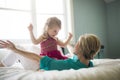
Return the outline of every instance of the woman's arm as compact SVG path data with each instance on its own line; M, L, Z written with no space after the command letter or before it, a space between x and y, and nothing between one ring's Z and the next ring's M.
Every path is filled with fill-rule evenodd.
M74 44L69 43L67 46L67 49L70 55L71 58L74 54Z
M0 40L0 45L1 47L9 49L13 51L18 54L22 55L22 56L36 61L39 62L42 57L34 53L22 50L21 50L17 48L16 47L11 41L4 41Z

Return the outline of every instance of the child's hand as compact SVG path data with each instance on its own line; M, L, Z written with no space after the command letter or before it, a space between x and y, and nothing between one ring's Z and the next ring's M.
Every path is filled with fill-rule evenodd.
M33 25L31 23L28 27L28 29L29 31L33 31Z
M72 38L73 34L72 36L72 33L69 33L69 38Z

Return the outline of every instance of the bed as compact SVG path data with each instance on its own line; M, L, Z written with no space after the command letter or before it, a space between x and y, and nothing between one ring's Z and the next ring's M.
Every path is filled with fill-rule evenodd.
M42 71L26 70L21 68L13 67L1 67L0 70L0 80L120 80L120 59L94 59L93 61L95 65L93 68L85 68L77 70L69 69L71 70L64 70L60 71L56 70L48 71Z
M90 68L84 68L77 70L69 69L71 70L64 70L60 71L56 70L48 71L43 71L27 70L20 67L15 66L7 67L0 67L0 80L120 80L120 59L93 59L94 67Z

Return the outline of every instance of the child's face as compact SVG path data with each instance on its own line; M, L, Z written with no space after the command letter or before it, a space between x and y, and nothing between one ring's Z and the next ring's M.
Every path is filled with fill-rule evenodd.
M53 27L49 29L48 28L48 33L50 37L55 37L58 33L60 29L59 26L55 26Z

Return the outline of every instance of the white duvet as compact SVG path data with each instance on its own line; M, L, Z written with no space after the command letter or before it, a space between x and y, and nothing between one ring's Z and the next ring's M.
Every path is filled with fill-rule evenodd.
M72 70L74 69L59 71L55 70L51 71L38 71L26 70L19 68L8 67L4 68L6 67L1 67L0 70L0 80L120 80L120 59L96 59L94 60L93 61L94 65L95 63L95 67L91 68L85 68L77 70Z

